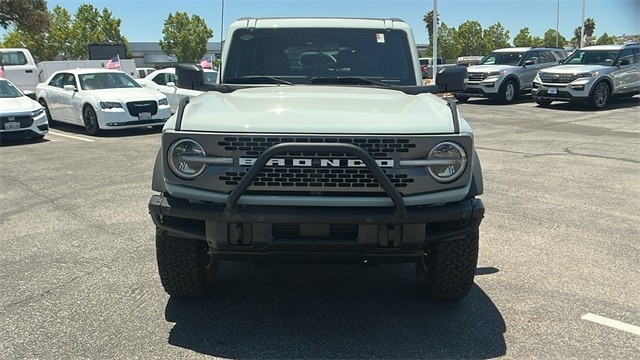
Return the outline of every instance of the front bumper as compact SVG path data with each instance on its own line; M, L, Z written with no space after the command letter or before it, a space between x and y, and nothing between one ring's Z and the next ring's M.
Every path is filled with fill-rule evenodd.
M204 240L208 242L212 252L224 259L237 260L258 260L266 257L297 256L327 256L344 257L358 260L373 259L402 262L411 260L423 253L425 243L448 241L465 238L469 232L476 232L484 215L484 205L480 199L473 199L437 206L418 206L406 207L401 211L391 208L252 206L239 206L230 210L224 204L206 203L193 203L184 199L154 195L149 202L149 211L156 226L174 236Z
M171 115L171 112L168 105L158 108L157 113L152 116L151 119L140 120L139 118L132 116L124 110L120 109L108 110L99 110L98 115L97 113L100 128L105 130L116 129L125 129L152 126L162 126Z
M45 135L49 129L48 121L46 116L44 113L27 122L23 121L19 121L18 128L13 128L8 129L7 123L11 122L4 120L0 121L0 136L5 139L10 138L40 137Z
M581 101L585 101L589 99L590 90L592 86L591 82L588 83L583 81L566 84L564 83L543 83L534 81L532 92L532 97L537 100L566 101L566 102Z
M466 90L463 92L455 93L459 96L470 97L480 97L489 98L496 97L499 92L500 85L502 82L502 78L488 78L480 82L469 81Z

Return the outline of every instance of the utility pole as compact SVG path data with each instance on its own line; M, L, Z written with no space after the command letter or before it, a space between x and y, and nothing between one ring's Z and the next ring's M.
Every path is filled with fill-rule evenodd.
M581 31L579 42L579 47L583 47L584 31L586 29L584 29L586 6L586 0L583 0L582 10L582 14Z
M559 43L559 18L560 4L560 0L558 0L557 3L557 15L556 32L556 47L558 47Z

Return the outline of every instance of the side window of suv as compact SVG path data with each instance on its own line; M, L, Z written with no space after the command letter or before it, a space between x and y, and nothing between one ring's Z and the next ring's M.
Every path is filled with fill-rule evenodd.
M636 49L634 49L635 61L635 63L640 63L640 48Z
M535 61L534 62L534 64L540 63L539 56L537 51L530 51L526 53L524 58L524 62L531 60Z
M631 64L635 62L634 58L633 49L624 49L620 54L618 61L618 64Z
M549 63L556 62L556 61L551 52L547 50L543 51L539 51L538 54L538 62L541 63Z

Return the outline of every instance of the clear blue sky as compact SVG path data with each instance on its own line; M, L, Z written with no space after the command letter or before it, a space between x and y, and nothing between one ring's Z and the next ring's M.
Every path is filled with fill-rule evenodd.
M219 41L221 30L225 38L229 23L241 17L317 16L360 17L395 17L403 19L412 26L417 43L427 43L427 33L422 19L424 14L433 9L433 0L243 0L224 0L224 23L221 29L221 10L223 0L103 0L84 1L70 0L47 0L49 8L59 5L65 8L73 15L81 3L90 3L100 10L105 7L122 20L121 32L131 42L155 42L161 40L164 21L170 13L181 11L190 15L197 14L205 19L208 25L214 32L214 38L209 41ZM573 38L573 30L581 24L583 0L438 0L439 19L450 27L456 27L468 20L476 20L485 28L499 21L510 33L511 43L522 27L529 27L531 35L542 37L547 30L556 28L558 3L560 8L559 15L559 33L567 39ZM595 36L599 36L606 32L611 36L626 34L640 34L640 0L586 0L586 18L592 17L596 22Z

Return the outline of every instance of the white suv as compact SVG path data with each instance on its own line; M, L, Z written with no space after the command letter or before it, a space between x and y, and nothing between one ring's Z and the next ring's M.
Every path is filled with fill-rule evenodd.
M548 106L553 101L587 101L591 107L598 109L604 108L611 97L633 96L640 93L640 44L635 43L621 45L599 45L582 48L575 51L560 65L538 72L534 82L532 94L537 103L542 106Z
M456 93L457 101L464 102L470 97L484 97L494 99L506 104L514 102L520 94L531 92L534 77L539 70L556 65L565 57L565 49L545 47L518 47L494 50L487 55L477 64L468 68L468 86L465 92Z

